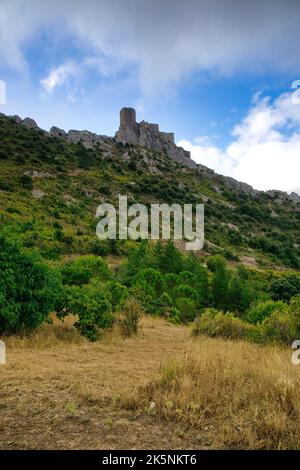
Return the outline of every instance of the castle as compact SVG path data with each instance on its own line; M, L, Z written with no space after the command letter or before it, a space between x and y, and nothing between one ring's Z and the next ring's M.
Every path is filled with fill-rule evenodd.
M153 124L143 121L139 123L136 122L136 113L135 109L125 107L120 110L120 125L119 129L116 133L115 137L117 141L126 144L140 145L153 150L164 153L170 158L178 162L193 168L197 166L195 162L191 158L190 153L181 147L176 146L174 139L174 133L160 132L158 124Z

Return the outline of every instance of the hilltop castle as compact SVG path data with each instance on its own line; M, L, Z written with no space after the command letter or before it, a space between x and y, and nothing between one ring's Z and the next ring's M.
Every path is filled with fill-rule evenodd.
M120 126L115 136L116 140L125 144L125 143L144 146L144 147L164 153L170 158L176 161L184 164L190 167L197 167L196 163L192 160L189 152L180 147L176 146L174 139L174 133L160 132L158 124L153 124L143 121L139 123L136 122L136 114L135 109L125 107L120 110Z

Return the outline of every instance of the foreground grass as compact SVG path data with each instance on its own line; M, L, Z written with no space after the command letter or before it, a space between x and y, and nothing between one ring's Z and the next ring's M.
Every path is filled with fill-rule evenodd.
M204 433L206 443L214 448L285 449L300 447L300 380L299 369L291 363L290 352L276 347L263 347L241 342L227 341L202 337L197 341L190 343L184 355L164 365L155 379L129 396L124 397L124 404L130 407L141 408L141 403L148 412L169 423L178 423L183 429L196 428Z
M117 330L105 333L101 340L91 344L77 334L72 327L72 319L63 325L45 325L29 338L16 337L7 340L8 364L0 368L0 448L91 448L114 449L139 448L145 449L226 448L300 448L300 369L290 363L291 350L277 347L265 347L247 343L201 337L191 340L189 327L170 325L160 319L145 317L138 336L123 340Z

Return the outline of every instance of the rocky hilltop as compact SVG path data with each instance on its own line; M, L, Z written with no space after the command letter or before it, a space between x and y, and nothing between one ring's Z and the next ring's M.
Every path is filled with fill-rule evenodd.
M139 145L166 154L169 158L193 168L197 168L197 164L192 160L189 152L180 147L176 146L174 139L174 133L160 132L158 124L154 124L143 121L139 123L136 122L136 114L135 109L125 107L120 110L120 125L119 129L116 133L115 137L117 141L126 144Z
M193 169L204 178L215 181L216 177L221 179L230 190L256 197L266 192L257 190L248 184L238 181L233 178L216 174L213 170L192 160L189 152L178 146L174 143L174 133L160 132L158 124L153 124L143 121L139 123L136 122L136 114L134 108L122 108L120 112L120 126L114 137L96 134L87 130L69 130L68 132L55 126L51 127L50 131L48 132L38 127L37 123L31 118L27 117L23 120L17 115L8 117L17 123L29 129L40 131L46 135L62 139L66 142L73 144L80 143L87 149L96 149L100 147L109 155L114 144L119 143L142 147L140 154L142 160L147 160L150 172L155 173L160 173L154 163L150 164L149 157L144 155L144 151L149 150L155 153L163 154L172 160L186 167ZM290 201L300 204L300 196L295 193L289 194L285 192L276 190L265 191L279 202ZM218 185L215 185L215 189L218 193ZM0 113L4 118L5 115Z

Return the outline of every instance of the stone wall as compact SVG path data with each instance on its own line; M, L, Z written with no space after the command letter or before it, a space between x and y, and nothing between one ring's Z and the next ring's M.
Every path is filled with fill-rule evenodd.
M158 124L153 124L143 121L139 123L136 122L136 111L132 108L122 108L120 112L120 126L115 136L116 140L125 144L126 143L136 145L140 145L166 154L170 158L180 163L182 163L190 167L197 167L196 163L190 158L190 152L186 151L181 147L177 147L174 140L174 133L160 132Z

